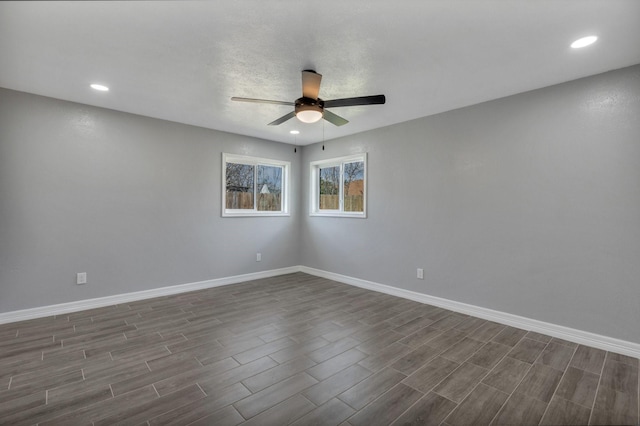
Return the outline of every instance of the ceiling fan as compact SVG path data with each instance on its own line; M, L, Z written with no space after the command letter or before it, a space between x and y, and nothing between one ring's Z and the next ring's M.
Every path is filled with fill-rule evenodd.
M325 109L328 108L380 104L385 104L385 95L378 95L327 100L323 100L318 97L322 75L312 70L302 70L302 97L292 102L238 97L231 97L232 101L275 104L291 106L295 107L293 111L273 121L268 125L279 125L294 117L305 123L313 123L318 121L322 118L337 126L341 126L348 123L349 121Z

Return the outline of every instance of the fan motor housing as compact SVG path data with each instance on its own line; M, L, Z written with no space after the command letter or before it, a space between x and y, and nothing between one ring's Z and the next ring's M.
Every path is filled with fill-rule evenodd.
M322 112L324 108L324 101L321 99L314 99L305 97L301 97L295 101L295 112L296 114L301 111L311 110L316 111Z

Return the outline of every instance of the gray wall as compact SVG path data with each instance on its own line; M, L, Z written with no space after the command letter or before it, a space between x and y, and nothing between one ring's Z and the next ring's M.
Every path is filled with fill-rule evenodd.
M298 264L640 343L640 92L640 65L336 140L306 147L295 155L291 146L0 89L0 312L4 312L280 268ZM292 217L221 219L221 152L244 154L292 161ZM367 219L308 217L308 162L360 152L369 152L369 202ZM89 284L75 286L75 272L88 272ZM425 268L425 280L415 279L417 267ZM254 261L258 250L264 255L261 264Z
M56 100L8 90L0 89L0 312L5 312L199 281L291 266L299 264L298 250L300 153L295 155L291 146ZM292 161L292 217L250 218L221 218L221 152L259 156ZM88 272L88 285L75 286L75 272ZM255 254L262 252L262 263L255 262Z
M304 148L303 187L308 184L309 161L368 151L368 219L309 217L305 191L301 235L302 264L307 266L639 343L640 337L640 65L328 142L324 152L318 144ZM418 266L424 268L425 280L415 279Z

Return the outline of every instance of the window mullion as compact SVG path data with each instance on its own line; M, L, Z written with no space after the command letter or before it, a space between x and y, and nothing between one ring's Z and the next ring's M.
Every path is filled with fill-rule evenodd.
M341 213L342 212L344 211L342 203L343 196L342 191L343 191L342 176L344 173L344 164L340 162L340 171L338 174L338 209Z
M258 204L257 195L257 189L258 181L257 183L258 171L258 163L254 164L254 176L253 181L254 179L253 190L253 211L256 212L258 211L258 207L257 202Z
M319 165L316 169L316 179L317 179L315 187L317 192L316 195L316 208L319 212L320 208L321 192L321 168Z

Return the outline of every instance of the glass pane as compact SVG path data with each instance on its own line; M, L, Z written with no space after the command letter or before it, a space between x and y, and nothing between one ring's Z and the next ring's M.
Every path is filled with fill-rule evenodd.
M234 163L226 163L226 209L254 209L254 166L250 165Z
M339 210L339 196L340 174L340 166L333 166L335 167L320 168L319 173L319 195L319 210Z
M364 162L360 161L359 162L345 163L344 168L343 204L343 210L346 212L364 212Z
M282 182L283 168L276 166L269 166L257 165L257 199L258 197L257 208L258 211L282 211Z

